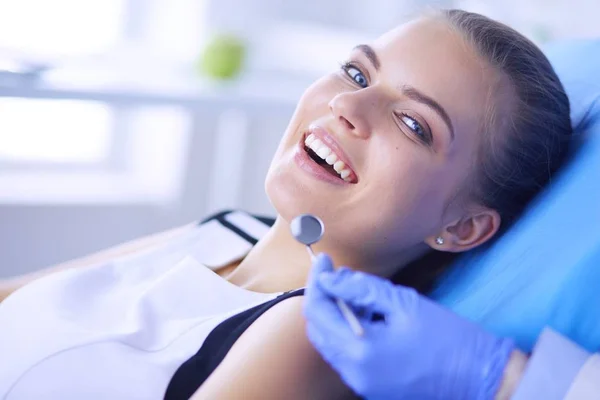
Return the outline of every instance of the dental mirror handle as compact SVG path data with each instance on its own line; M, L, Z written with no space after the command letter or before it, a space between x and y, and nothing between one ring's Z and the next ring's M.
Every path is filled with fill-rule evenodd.
M342 299L336 298L335 300L338 307L344 318L345 318L354 334L360 337L364 336L364 329L360 323L360 322L351 309ZM311 261L315 261L316 257L310 245L307 245L306 247L311 259Z

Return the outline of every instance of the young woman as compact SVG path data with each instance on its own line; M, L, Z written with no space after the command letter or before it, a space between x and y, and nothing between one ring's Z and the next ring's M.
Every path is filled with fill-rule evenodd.
M289 221L301 212L321 216L327 232L314 250L328 252L337 263L415 285L444 265L438 256L468 251L487 242L512 223L534 195L546 185L563 160L571 130L568 98L548 61L536 46L508 27L479 15L453 10L427 16L390 31L369 45L358 45L339 69L314 83L302 97L279 146L266 179L266 192L279 215L270 230L238 213L223 214L205 223L199 230L189 228L173 233L178 239L161 240L140 253L50 275L25 286L0 304L0 396L9 399L50 398L168 398L226 399L249 398L353 398L353 394L310 346L305 334L301 309L302 295L310 264L306 251L289 233ZM260 240L253 247L239 239L260 231ZM226 232L215 225L234 227Z

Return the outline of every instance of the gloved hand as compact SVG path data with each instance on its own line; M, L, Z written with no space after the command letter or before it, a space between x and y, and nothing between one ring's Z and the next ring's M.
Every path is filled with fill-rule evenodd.
M340 375L347 385L360 395L368 399L493 399L502 379L504 369L514 348L512 341L498 338L421 295L412 289L395 285L384 279L343 267L334 272L331 260L326 254L320 254L314 262L305 295L304 311L309 339L324 358ZM335 297L341 298L359 314L365 333L363 337L355 336L334 301ZM385 318L371 318L379 313Z

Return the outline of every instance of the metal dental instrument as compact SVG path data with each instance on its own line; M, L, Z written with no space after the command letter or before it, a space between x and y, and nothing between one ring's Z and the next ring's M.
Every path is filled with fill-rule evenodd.
M310 214L302 214L293 219L290 226L292 234L297 241L305 245L313 262L316 257L311 247L312 244L316 243L322 238L324 231L324 223L317 217ZM364 336L364 330L358 319L348 305L342 300L337 297L336 302L342 314L348 323L353 332L358 336Z

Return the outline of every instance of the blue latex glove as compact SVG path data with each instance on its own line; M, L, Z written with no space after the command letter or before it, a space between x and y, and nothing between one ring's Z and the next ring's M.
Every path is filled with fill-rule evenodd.
M514 347L512 341L498 338L421 295L412 289L395 285L381 278L342 267L334 272L331 260L326 254L320 254L314 262L305 295L305 312L308 338L324 358L340 375L346 384L358 394L369 399L493 399L501 381L504 369ZM335 303L334 296L343 299L358 313L366 333L362 338L354 335ZM382 313L384 320L371 317Z

